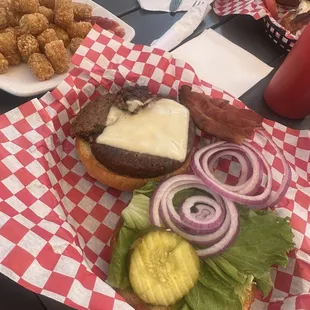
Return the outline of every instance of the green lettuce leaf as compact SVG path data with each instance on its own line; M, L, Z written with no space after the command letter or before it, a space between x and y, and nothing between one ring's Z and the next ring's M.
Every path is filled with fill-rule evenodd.
M132 229L137 231L145 229L149 227L150 225L149 210L150 198L144 195L140 194L136 194L133 198L128 206L123 210L121 215L125 222L125 226Z
M151 197L153 192L156 188L158 186L159 182L157 182L149 181L146 185L139 189L133 192L134 196L138 194L142 194L150 198Z
M186 303L182 306L183 307L179 309L181 310L194 310Z
M149 212L150 198L153 192L158 185L158 182L148 182L145 186L139 189L134 191L134 194L132 199L128 206L122 211L122 217L125 222L125 226L134 230L139 230L137 231L143 230L149 227L150 225Z
M271 266L278 265L285 267L288 261L287 253L294 247L292 230L288 218L284 218L278 217L273 211L255 212L245 207L239 206L240 222L240 232L234 244L220 256L224 258L239 271L249 275L253 275L259 287L266 296L274 286L270 277Z
M242 310L242 306L241 302L239 298L234 292L232 287L227 287L209 270L207 279L203 279L203 285L200 276L199 280L195 286L185 297L186 302L192 309L197 310Z
M117 242L114 248L113 253L112 259L109 268L107 282L110 286L121 289L126 289L131 288L128 273L128 256L131 245L135 242L138 233L124 226L120 230Z
M182 299L170 308L172 308L174 310L193 310L187 303L184 298Z
M253 275L248 275L237 270L235 266L234 266L223 257L221 256L206 259L202 267L201 272L202 277L201 278L201 282L203 283L205 278L208 282L208 272L211 271L214 276L225 286L230 289L232 288L236 294L242 302L246 300L248 296L247 292L251 287L254 277Z

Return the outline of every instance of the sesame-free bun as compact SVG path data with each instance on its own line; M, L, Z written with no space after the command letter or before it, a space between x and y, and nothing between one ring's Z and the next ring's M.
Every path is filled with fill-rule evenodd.
M106 185L115 188L119 190L124 191L130 192L134 190L142 187L149 181L159 181L172 176L185 173L188 171L192 159L193 151L191 151L186 160L180 168L176 170L171 173L154 178L136 178L117 174L109 170L96 159L93 154L91 150L89 142L79 137L76 137L76 149L79 157L81 161L90 175L97 180Z

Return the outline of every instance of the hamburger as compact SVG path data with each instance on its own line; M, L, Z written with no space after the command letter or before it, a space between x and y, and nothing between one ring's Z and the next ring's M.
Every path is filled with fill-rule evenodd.
M133 191L133 198L125 209L110 241L112 253L107 282L136 310L241 310L250 309L256 290L266 296L273 287L270 271L274 265L285 266L288 261L287 252L293 248L293 236L288 220L279 217L272 211L254 211L244 206L229 202L212 191L194 175L185 174L191 162L195 137L194 126L188 109L195 107L192 116L196 125L208 133L216 133L223 137L223 124L230 119L238 127L235 120L227 117L231 113L240 118L257 118L251 113L246 115L225 102L212 99L205 95L192 92L183 86L180 93L182 105L173 100L152 94L144 87L125 88L115 94L105 95L90 103L78 113L72 124L71 135L75 138L78 155L90 175L105 184L124 191ZM213 128L218 128L218 134Z
M117 93L104 95L91 102L78 113L71 126L71 136L76 139L76 147L79 158L90 175L99 181L107 185L123 191L132 191L143 186L149 181L157 181L170 176L186 172L190 164L195 134L195 128L187 108L173 100L151 94L146 87L129 87L121 90Z

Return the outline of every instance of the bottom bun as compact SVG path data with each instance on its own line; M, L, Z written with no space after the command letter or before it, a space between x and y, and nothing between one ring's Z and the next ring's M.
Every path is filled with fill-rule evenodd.
M136 310L172 310L172 307L154 306L148 305L143 302L132 290L122 290L116 289L117 292L124 298L126 302ZM255 284L254 283L249 291L248 289L248 296L244 303L243 304L243 310L250 310L252 304L254 300L256 288ZM113 251L114 248L117 242L119 232L124 222L122 218L120 218L114 231L110 242L110 245Z
M159 181L166 178L176 175L186 173L190 167L193 151L190 154L184 163L180 168L169 174L168 174L154 178L134 178L132 177L119 175L109 170L96 159L93 154L91 150L90 145L87 141L81 138L77 137L76 140L76 149L79 157L81 161L90 175L97 180L106 185L117 189L123 191L132 191L138 189L142 187L149 181Z
M125 290L116 290L125 300L126 302L136 310L173 310L173 307L152 306L145 304L138 296L137 297L133 291ZM252 289L248 291L248 295L247 299L243 305L243 310L250 310L252 304L254 300L255 290L256 288L254 284L253 284L251 288Z

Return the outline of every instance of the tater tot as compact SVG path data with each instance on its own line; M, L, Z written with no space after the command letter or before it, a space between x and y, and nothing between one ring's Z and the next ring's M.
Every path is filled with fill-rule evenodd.
M13 33L16 38L17 38L22 35L21 29L18 27L9 27L5 29L4 32L9 32Z
M8 54L11 54L18 53L17 42L15 34L12 32L6 31L2 33L0 33L0 53L4 54L5 58Z
M9 65L8 61L1 52L0 54L0 74L6 73L8 70Z
M92 8L89 4L79 3L73 3L74 13L74 19L78 21L81 21L92 16Z
M1 1L0 2L0 8L8 8L9 6L9 1L7 0L3 0Z
M41 51L44 52L44 48L46 44L51 42L54 41L59 40L54 29L47 29L41 33L37 38Z
M81 44L83 40L82 38L72 38L72 39L69 45L69 48L72 54L74 54L77 50Z
M36 53L35 53L31 55L30 56L27 63L29 67L34 75L38 80L43 81L50 79L54 74L54 70L51 64L47 58L44 54Z
M55 0L39 0L41 6L48 7L46 8L54 9L55 5Z
M24 34L28 34L37 35L39 34L48 28L48 22L47 18L43 15L39 13L34 13L32 14L27 14L23 16L20 20L19 24L21 29Z
M42 6L40 6L38 10L38 14L39 13L45 16L48 20L48 21L52 23L54 19L54 13L52 9Z
M56 73L64 73L69 67L69 63L70 63L67 49L66 49L62 40L56 40L58 41L53 41L45 45L45 53L48 59L51 63Z
M35 13L38 11L39 5L39 0L11 0L11 9L16 12L22 13L24 14Z
M21 54L20 56L19 52L14 52L16 53L10 53L6 55L5 56L5 57L8 61L9 65L19 65L21 62Z
M34 53L38 53L40 52L39 48L39 44L36 38L33 36L29 34L25 34L17 38L17 44L19 51L21 55L24 60L28 60L29 56Z
M67 32L68 32L70 38L80 37L81 38L85 38L89 32L92 28L92 27L91 23L87 22L78 22L72 24L67 28Z
M8 25L12 27L18 26L19 24L20 18L21 20L22 14L20 13L14 12L10 10L7 10L7 15Z
M3 29L7 27L8 26L8 22L7 13L5 8L0 8L0 29Z
M73 4L72 0L56 0L55 2L54 17L54 21L55 23L63 28L67 28L74 20L74 17Z
M50 28L55 30L57 36L59 40L62 40L66 48L69 45L70 41L70 39L68 33L62 28L54 24L50 24Z

